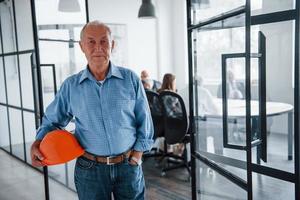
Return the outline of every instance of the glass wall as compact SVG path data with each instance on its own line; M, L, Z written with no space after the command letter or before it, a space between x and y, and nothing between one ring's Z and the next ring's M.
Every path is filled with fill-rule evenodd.
M299 11L295 6L296 1L272 1L268 0L254 1L247 0L222 3L215 1L199 1L203 4L207 3L207 7L195 6L195 1L191 1L192 30L191 39L192 50L188 53L193 54L190 66L193 76L193 90L194 102L193 106L196 132L195 138L196 178L196 193L198 197L228 199L297 199L299 195L298 187L299 175L297 174L299 154L293 150L299 148L299 141L294 141L297 127L293 124L299 114L293 110L300 103L295 101L298 94L295 78L295 70L299 68L297 50L299 30L294 30L297 24ZM236 183L232 185L224 182L227 181ZM237 194L231 198L231 193Z
M269 23L270 24L256 25L251 27L251 38L253 38L253 42L251 48L252 53L256 53L259 52L259 33L264 35L266 42L265 60L266 80L266 100L267 104L266 111L267 117L266 121L267 125L267 162L263 162L260 164L266 166L294 173L294 160L286 161L294 156L292 151L293 141L288 138L292 138L293 122L294 94L294 45L295 41L294 36L294 21L283 21L285 22ZM251 91L253 100L258 100L259 83L257 80L253 82L254 86ZM254 67L258 69L258 62L253 61L251 67ZM253 107L252 109L258 110L258 108Z
M197 199L205 200L208 199L224 199L229 200L233 199L246 200L247 198L247 192L236 185L212 169L210 167L199 161L197 161L196 164L196 170L197 168L196 174L200 179L200 180L197 184L196 190L197 192Z
M59 11L59 1L50 1L36 0L36 15L38 31L39 50L40 56L41 72L44 109L48 106L55 96L55 88L59 89L64 80L71 75L75 74L86 67L86 60L84 55L81 51L79 44L80 36L80 32L83 26L86 22L86 9L84 0L79 0L79 10L72 12ZM72 189L75 190L73 178L74 172L75 161L65 164L48 167L49 177L50 177ZM74 131L75 127L72 121L65 129L69 131ZM52 185L50 185L50 199L51 195ZM69 8L73 6L70 4Z
M193 22L191 23L196 24L197 24L204 21L216 16L221 15L229 11L231 11L235 9L238 9L245 6L245 0L225 0L227 1L219 0L211 0L207 1L195 0L191 0L191 4L193 11L192 16Z
M246 152L238 149L226 148L228 145L245 146L245 108L236 114L236 104L243 104L245 97L245 62L244 57L234 59L233 55L243 53L245 48L245 40L244 13L216 23L201 27L193 32L193 47L194 55L193 59L194 69L194 92L195 96L194 103L194 108L196 123L196 142L195 151L205 157L213 161L224 169L232 173L245 182L247 179L247 171L245 170ZM229 198L230 194L226 193L227 190L236 190L235 197L239 199L246 199L247 196L245 191L224 178L215 171L199 161L196 169L199 180L198 184L201 197L207 193L218 198L223 199ZM228 111L226 125L225 127L223 123L223 113L222 76L224 69L227 74L227 86L230 87L230 79L239 85L239 89L235 95L227 92L228 100ZM228 182L226 187L220 187L220 185L224 185L223 181ZM224 131L228 132L225 137ZM233 99L237 96L238 100ZM217 187L218 190L212 189Z
M32 61L32 57L34 53L34 42L32 21L32 17L31 13L32 9L30 1L22 0L8 0L0 2L0 89L0 147L24 162L31 163L30 152L29 150L32 143L35 139L37 122L35 117L34 94L34 87L36 87L36 74L33 76L34 68ZM35 180L38 185L43 185L43 178Z
M295 9L295 0L284 0L286 1L278 0L256 0L251 2L251 12L253 16L257 15L270 13L284 11Z
M33 90L32 67L30 55L31 56L34 49L32 25L31 4L26 1L12 1L0 2L1 37L0 72L1 81L0 79L1 88L0 91L1 119L1 124L0 128L1 132L1 147L22 160L30 163L30 157L28 157L29 152L25 149L32 144L32 140L25 139L27 135L35 135L35 129L26 129L30 126L35 127L35 117L29 121L27 120L24 113L34 115ZM24 123L26 119L27 124Z

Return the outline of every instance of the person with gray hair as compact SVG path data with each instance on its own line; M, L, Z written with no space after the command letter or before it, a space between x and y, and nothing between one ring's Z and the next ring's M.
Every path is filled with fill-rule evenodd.
M227 76L226 74L227 80L226 79L227 98L230 99L244 99L245 97L245 87L243 83L236 80L235 76L234 71L230 70L227 70ZM220 83L218 90L217 96L218 98L222 98L222 86Z
M150 76L147 70L143 70L141 71L141 75L140 77L144 86L145 89L151 90L157 92L157 90L161 87L161 83L158 81L150 78Z
M79 200L111 200L112 194L115 200L127 199L134 200L144 200L145 186L141 162L143 152L151 149L153 142L153 125L147 100L143 86L138 76L130 70L113 64L110 60L112 50L114 46L114 41L111 36L111 31L109 27L98 21L86 23L81 32L80 46L87 59L87 68L66 79L62 85L54 100L47 108L43 117L42 123L37 132L36 141L32 144L31 151L32 165L37 167L44 166L42 162L44 158L39 149L40 142L48 132L66 127L70 120L75 119L75 136L85 151L84 155L77 159L74 172L75 176L74 180Z

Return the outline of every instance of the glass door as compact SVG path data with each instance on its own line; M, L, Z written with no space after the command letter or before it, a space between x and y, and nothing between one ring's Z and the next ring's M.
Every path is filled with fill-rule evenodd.
M295 95L295 59L298 55L295 52L296 42L295 35L299 35L299 30L296 31L295 5L296 1L291 0L283 1L273 1L264 0L258 4L251 4L251 30L250 34L251 40L251 106L251 116L253 129L253 134L265 141L256 147L256 151L252 151L252 156L258 159L253 159L251 165L253 188L253 199L295 199L296 195L295 191L295 182L291 180L296 178L295 169L295 156L293 152L294 140L294 109L296 103L294 99ZM252 55L258 53L258 59L252 56Z
M193 29L191 33L192 39L192 48L193 54L192 58L193 68L194 115L195 127L194 147L196 160L196 197L199 199L247 199L247 165L246 142L246 108L240 105L245 105L245 77L240 73L245 71L246 25L246 10L245 1L229 1L224 4L218 4L218 1L211 1L207 6L196 5L192 1L192 22L197 28ZM232 82L236 85L236 94L229 93L229 87L233 87Z
M193 126L191 130L194 145L192 149L192 170L196 178L192 180L193 190L193 199L300 199L299 188L299 128L297 124L299 118L297 110L299 105L299 0L279 1L264 0L258 1L212 1L187 1L188 6L189 42L190 113Z

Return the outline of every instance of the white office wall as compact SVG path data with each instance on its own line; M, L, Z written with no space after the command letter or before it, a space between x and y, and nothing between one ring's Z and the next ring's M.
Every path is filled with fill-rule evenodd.
M95 20L99 20L105 23L123 24L127 25L128 47L127 51L128 53L128 67L133 70L138 74L140 74L140 70L147 69L153 78L157 78L157 64L158 64L156 52L156 38L155 19L140 19L137 17L139 8L141 4L141 1L135 0L89 0L89 9L90 21Z
M267 81L267 89L268 99L272 101L288 103L294 105L293 98L293 57L293 22L286 22L278 24L271 24L262 26L261 30L266 36L266 59L267 73L266 77ZM270 131L281 133L287 133L287 116L273 117L273 124Z
M172 39L173 47L172 45L173 51L173 53L172 58L174 62L174 68L178 78L177 79L178 90L182 89L188 82L188 66L187 45L187 31L186 12L186 8L185 1L181 0L175 0L171 2L173 7L172 11L172 15L173 23L172 21L173 28L171 33L169 33L173 35L173 41Z
M186 2L183 0L156 0L157 16L157 31L159 36L157 45L159 46L159 58L159 69L158 67L159 75L159 80L162 80L164 73L171 73L175 74L176 78L176 85L179 93L183 98L186 104L187 109L188 107L188 72L187 39L187 33L186 10Z
M294 30L294 25L292 21L288 22L283 22L272 24L261 25L261 30L266 36L266 51L267 81L267 90L268 98L272 101L282 102L294 105L293 99L294 97L293 92L293 66L294 68L293 59L294 38L293 34ZM264 0L262 3L262 8L259 12L264 13L285 10L294 8L294 4L293 0L288 0L284 1L278 0ZM271 129L271 133L273 131L279 133L287 134L287 115L282 115L273 118Z
M139 74L141 70L146 69L149 71L152 77L161 81L165 73L174 73L177 78L178 89L181 89L187 82L187 74L188 68L187 64L186 23L186 9L184 0L158 0L154 1L157 17L156 19L139 19L137 16L139 8L141 4L141 0L109 0L90 0L89 3L90 21L95 19L108 23L113 23L126 24L128 33L128 66Z
M157 51L158 59L158 80L162 80L165 73L174 73L174 60L169 58L172 58L173 50L173 37L174 37L171 30L172 30L173 26L172 21L172 10L171 12L172 4L173 0L157 0L155 5L157 17L156 24L156 29L158 37L157 38L157 47L158 53Z

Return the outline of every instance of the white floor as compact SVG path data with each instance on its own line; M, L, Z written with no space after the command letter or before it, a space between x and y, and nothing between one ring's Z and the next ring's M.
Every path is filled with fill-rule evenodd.
M41 200L45 199L44 186L44 182L43 175L37 171L27 166L20 161L10 156L2 150L0 150L0 200L20 200L18 199L26 200ZM56 182L49 179L50 195L50 200L77 200L77 194Z

